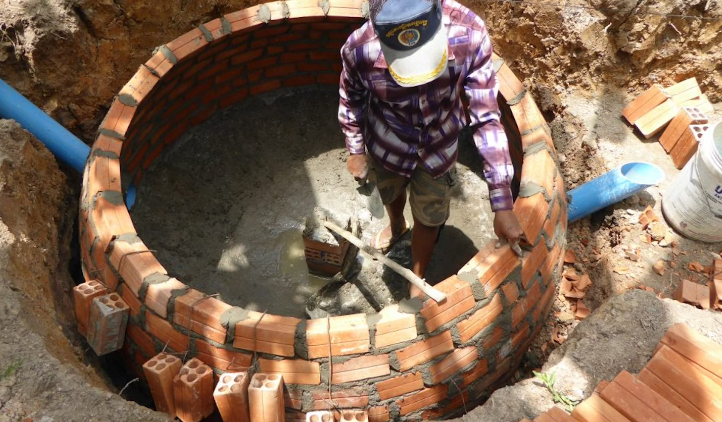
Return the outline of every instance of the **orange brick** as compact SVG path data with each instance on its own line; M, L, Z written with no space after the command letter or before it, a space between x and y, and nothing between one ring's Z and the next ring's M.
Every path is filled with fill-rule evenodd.
M687 127L691 124L703 124L708 122L708 118L697 109L693 108L683 107L670 123L661 136L659 141L667 153L670 153L673 148L684 133Z
M470 393L471 392L467 391L457 395L452 399L444 404L444 405L434 409L424 411L421 416L422 420L434 420L443 419L444 417L449 418L447 414L455 410L463 408L466 410L466 404L471 402Z
M500 68L497 70L496 75L499 86L499 91L506 100L507 102L514 98L525 90L523 83L519 80L513 72L504 61Z
M365 408L369 402L369 398L368 391L363 388L357 388L355 389L333 390L330 397L328 391L320 391L312 394L313 403L312 410L322 410L342 408Z
M710 307L709 289L705 286L685 279L680 281L678 287L673 295L674 299L683 303L686 303L706 309Z
M378 319L375 324L375 339L374 344L376 348L380 348L412 340L417 337L416 322L416 315L398 311L398 304L384 307L376 316Z
M167 308L173 291L185 288L187 286L174 278L169 278L167 281L155 284L149 284L144 301L147 306L157 314L165 318L167 317Z
M173 388L173 378L178 375L182 367L182 363L180 359L174 356L163 353L161 353L151 359L142 366L157 411L168 413L174 419L176 415Z
M90 314L90 307L92 302L95 297L103 296L108 294L108 289L97 280L92 280L81 284L73 288L75 307L75 314L79 332L85 337L87 334L88 322Z
M188 350L189 342L189 337L180 332L176 331L169 322L155 315L149 311L145 311L145 330L160 341L160 342L168 345L168 347L177 352L184 352Z
M231 309L231 306L222 301L212 297L207 297L193 304L191 314L191 324L189 328L193 331L217 342L223 344L226 339L226 328L222 325L221 320L222 315Z
M195 304L206 298L206 294L194 289L188 289L184 294L174 299L174 323L180 325L185 328L190 328L191 322L192 311Z
M682 107L693 107L699 109L702 113L713 114L714 112L714 108L704 93L697 98L686 101L681 104Z
M514 205L514 212L517 217L528 240L533 244L536 242L548 213L548 204L543 194L539 193L529 197L518 197Z
M435 286L436 289L446 294L446 298L443 302L439 303L432 299L427 299L420 312L426 319L426 327L430 333L447 323L469 311L475 306L475 302L470 285L454 276L452 276Z
M534 324L540 323L542 318L548 316L552 305L554 301L554 295L555 289L553 285L549 285L546 289L542 297L539 302L536 306L532 314L532 320Z
M666 418L658 413L644 402L640 400L616 383L612 382L599 393L600 397L608 402L617 410L630 420L642 422L656 422L665 420Z
M153 357L156 353L156 347L152 337L145 332L142 328L129 321L126 331L126 342L129 338L146 357Z
M414 391L420 390L424 388L424 384L422 379L422 375L419 371L414 373L408 373L383 381L376 383L378 393L381 400L386 400L390 398L404 395Z
M552 278L552 274L555 268L561 268L562 262L560 259L562 256L562 252L561 245L557 243L551 251L547 256L540 270L542 275L542 279L545 286L550 286L553 282Z
M400 415L402 416L435 404L443 400L447 397L447 385L440 385L434 387L428 388L397 401L396 403L400 408Z
M267 373L281 373L285 381L290 384L320 384L320 367L319 363L296 359L273 360L261 358L259 359L261 371Z
M306 330L306 334L308 346L309 358L327 357L329 353L328 346L330 340L331 346L331 353L334 355L347 355L368 352L370 347L370 336L365 314L355 314L353 315L339 316L326 319L316 319L307 321Z
M133 99L137 104L141 104L145 97L152 91L159 79L159 78L151 73L146 67L141 65L133 77L126 84L119 93L119 95L127 95L133 98Z
M690 160L697 150L699 143L702 139L705 133L709 129L709 125L690 125L685 131L681 138L672 150L671 155L676 167L680 169Z
M662 130L676 116L680 109L680 108L673 100L669 99L668 100L656 107L636 121L635 125L647 140Z
M476 346L466 347L467 348L456 349L442 360L429 368L432 378L433 384L438 384L444 381L460 372L465 368L476 362L479 357Z
M520 133L524 134L524 133L532 130L545 124L545 121L532 96L527 92L526 94L520 102L510 107L518 126Z
M695 78L693 77L678 83L670 87L664 89L665 94L680 106L687 101L699 97L702 93Z
M214 412L213 387L214 379L212 370L197 359L193 358L186 363L181 369L179 374L174 377L173 384L174 398L176 410L178 418L185 422L199 422L204 418L209 416Z
M365 356L354 358L342 363L332 363L332 377L331 382L337 384L388 375L390 374L389 360L388 355L384 354L385 355Z
M623 415L602 399L594 392L590 397L575 407L571 416L578 420L585 421L603 421L630 422Z
M118 290L118 292L129 307L130 311L130 316L136 316L140 315L142 304L140 301L127 286L128 285L123 284Z
M639 96L621 111L623 115L630 124L635 124L638 119L653 110L653 109L667 100L667 97L659 85L653 85Z
M643 368L638 376L639 380L665 399L681 410L695 421L708 422L713 422L709 418L686 399L654 374L648 368Z
M296 328L300 321L299 319L290 317L284 317L273 315L265 315L255 312L251 312L248 319L237 322L235 328L235 333L234 346L240 348L291 357L295 354L294 348Z
M722 416L722 387L701 372L697 370L695 366L667 346L663 346L653 357L646 367L661 380L677 392L708 417L713 420L719 420Z
M502 312L503 307L499 293L487 304L487 305L473 313L468 319L461 321L457 324L461 341L465 343L472 339L489 325L491 325Z
M121 276L127 287L137 296L145 278L153 274L167 274L166 270L160 264L152 253L146 247L142 242L138 241L131 243L117 239L111 244L110 262Z
M711 303L712 308L718 310L722 310L722 279L715 279L709 282Z
M265 92L272 91L281 87L281 80L277 79L268 79L263 82L250 86L250 95L258 95Z
M680 323L671 327L660 341L678 353L721 380L722 380L722 346L686 326Z
M519 295L519 289L516 282L510 281L501 287L503 294L507 304L512 304L518 299Z
M449 331L445 331L440 334L409 346L397 351L396 353L401 371L405 371L411 369L417 365L427 362L436 357L451 351L455 348Z
M132 107L124 105L116 98L113 102L109 110L100 126L99 130L106 130L115 133L122 139L126 134L127 130L131 123L137 107Z
M211 367L224 371L238 372L248 369L251 365L252 355L217 347L200 339L196 339L194 344L197 352L196 357L203 362Z
M462 373L462 378L463 382L459 388L463 388L471 384L477 380L488 374L488 363L486 359L480 359L477 363L471 370L466 372Z
M224 422L250 422L249 410L248 389L250 377L246 371L240 372L226 373L220 376L213 394L214 400L221 416Z
M87 177L84 178L84 193L83 198L92 198L96 193L106 191L121 191L120 174L120 159L94 155L92 153L86 166Z
M380 405L382 406L369 407L368 412L369 422L389 422L390 418L388 407L388 405Z
M552 139L546 126L542 126L535 130L521 135L521 145L522 149L526 149L538 143L544 142L548 146L550 150L554 150L554 144ZM509 133L506 134L509 136Z
M559 223L559 219L561 214L561 210L560 201L554 199L552 210L550 216L544 223L543 227L546 234L547 241L553 240L556 234L556 229Z
M334 422L334 413L330 411L315 411L313 412L308 412L306 415L305 422Z
M664 420L684 422L693 422L692 418L686 414L679 408L670 402L664 397L637 379L632 375L626 371L622 371L613 381L626 390L628 393L642 402L647 404L653 409L658 410L658 413L664 416Z
M550 198L554 195L554 188L556 169L556 164L550 154L545 148L532 154L526 154L524 158L522 166L521 183L522 187L531 183L538 185L545 189L546 196Z
M522 268L521 273L522 285L524 289L527 289L534 276L541 268L548 254L548 250L545 243L540 241L533 249L531 254L525 255L522 259Z
M537 282L528 290L526 296L517 302L512 311L512 328L516 328L521 322L525 316L531 312L539 301L541 296L540 283Z

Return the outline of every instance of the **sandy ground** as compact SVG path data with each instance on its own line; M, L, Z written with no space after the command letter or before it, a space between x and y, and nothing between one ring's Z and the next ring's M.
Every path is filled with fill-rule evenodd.
M368 199L357 191L357 184L346 170L344 139L335 116L338 102L337 90L329 87L280 92L250 100L218 113L203 124L191 130L153 165L139 188L137 203L132 212L140 236L157 255L162 264L181 280L208 294L219 293L228 303L250 309L303 318L308 299L331 280L309 275L303 252L302 233L304 226L318 208L341 224L353 216L359 220L364 242L388 223L388 218L376 219L367 209ZM435 250L426 280L434 284L455 273L494 235L486 183L480 178L481 162L467 135L462 140L461 159L456 172L451 215ZM406 297L406 281L380 264L360 255L361 272L349 286L332 286L335 294L325 294L323 302L339 302L331 306L333 312L347 313L380 310L383 306ZM390 256L404 265L410 265L410 233L391 251ZM407 220L413 221L407 205Z

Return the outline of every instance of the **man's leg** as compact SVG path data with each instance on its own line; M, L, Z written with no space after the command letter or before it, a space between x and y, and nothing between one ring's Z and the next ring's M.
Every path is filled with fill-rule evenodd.
M372 247L385 253L396 240L408 230L407 224L403 214L407 199L406 196L406 187L410 180L403 176L386 170L379 164L374 162L374 170L373 177L376 181L377 187L386 211L389 217L389 225L380 231L372 241Z
M412 232L411 246L412 252L412 271L421 278L423 278L431 258L438 231L438 227L434 227L426 226L414 216L414 224ZM411 285L410 291L414 297L415 286Z

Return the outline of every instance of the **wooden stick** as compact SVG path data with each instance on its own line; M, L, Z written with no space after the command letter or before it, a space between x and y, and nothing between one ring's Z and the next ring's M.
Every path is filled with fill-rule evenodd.
M324 226L337 233L357 247L365 253L380 261L394 271L406 279L421 290L425 294L433 299L437 302L441 302L446 299L446 295L433 287L420 278L410 270L403 267L394 261L390 259L375 249L365 244L359 239L352 234L329 221L323 221Z

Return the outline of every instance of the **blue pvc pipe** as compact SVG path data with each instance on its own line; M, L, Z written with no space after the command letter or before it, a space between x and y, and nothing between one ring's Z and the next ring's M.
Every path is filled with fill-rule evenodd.
M21 126L30 132L44 144L59 160L69 165L77 171L82 173L91 148L75 136L2 80L0 78L0 117L17 121Z
M662 170L656 166L643 162L630 162L606 173L572 190L567 193L569 202L568 209L568 221L572 222L633 195L648 187L659 183L665 178Z

